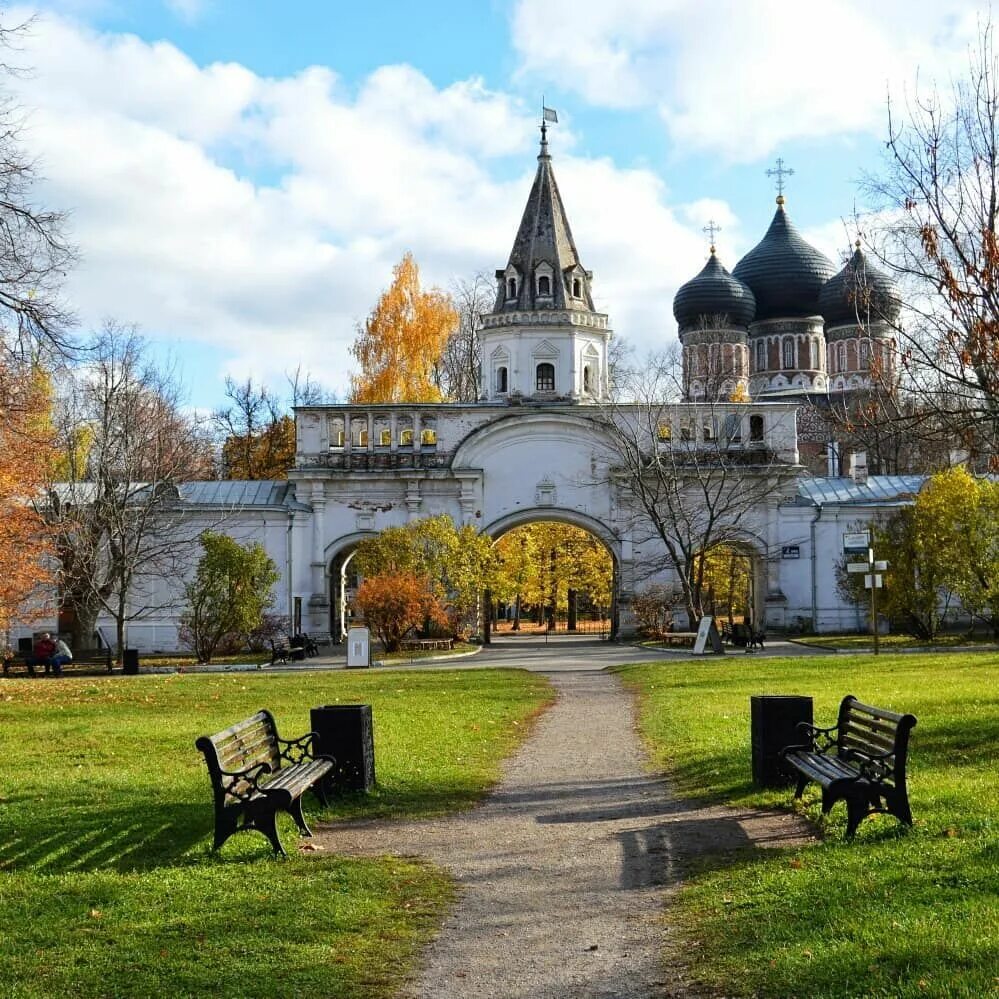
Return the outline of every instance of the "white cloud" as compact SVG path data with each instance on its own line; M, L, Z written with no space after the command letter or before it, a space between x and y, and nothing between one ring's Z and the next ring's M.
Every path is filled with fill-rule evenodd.
M964 0L883 0L875 4L854 0L828 0L820 5L791 0L730 0L710 5L692 0L518 0L512 19L513 41L521 57L521 73L579 92L588 102L606 107L656 107L676 145L717 152L734 161L755 161L787 140L883 130L887 86L900 95L919 67L933 66L944 74L962 63L977 26L975 9Z
M236 64L197 65L172 45L103 34L51 15L39 24L26 56L36 71L22 83L21 102L34 108L26 138L46 178L40 194L47 205L70 207L83 260L68 280L68 292L85 322L96 324L110 314L175 343L188 371L198 344L210 345L228 356L225 372L277 380L300 363L329 386L344 392L355 322L368 312L405 250L413 251L429 284L504 266L530 186L537 140L533 112L474 78L439 88L410 66L384 66L349 91L331 69L316 67L282 79L265 79ZM618 331L644 347L672 337L671 292L698 269L707 247L700 230L707 211L735 231L738 223L723 201L671 209L660 180L648 169L618 170L610 160L568 156L572 133L562 128L554 145L557 173L584 264L595 271L597 297ZM524 166L509 180L510 162Z
M188 23L192 23L199 19L203 13L207 5L207 0L165 0L167 7L180 18Z

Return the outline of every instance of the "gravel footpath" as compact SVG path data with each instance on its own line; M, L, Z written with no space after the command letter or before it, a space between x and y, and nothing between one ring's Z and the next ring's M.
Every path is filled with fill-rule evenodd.
M438 820L333 824L317 829L315 845L330 853L420 855L448 869L460 884L460 900L424 957L424 971L402 994L409 999L568 999L634 999L690 995L678 969L666 967L663 956L669 932L667 899L678 883L683 858L705 851L788 845L809 839L802 822L782 813L699 807L672 797L665 783L645 770L645 756L635 732L632 698L613 675L599 672L551 673L559 697L509 764L499 785L480 807Z

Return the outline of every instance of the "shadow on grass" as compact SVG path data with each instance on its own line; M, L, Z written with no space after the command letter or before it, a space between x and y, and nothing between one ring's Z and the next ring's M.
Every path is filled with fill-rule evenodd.
M49 795L40 809L37 802L20 804L11 798L5 805L0 836L0 865L8 869L33 869L50 873L101 869L124 872L185 863L185 855L203 838L209 843L213 825L211 804L165 803L139 799L119 792L113 805L75 800L55 801Z

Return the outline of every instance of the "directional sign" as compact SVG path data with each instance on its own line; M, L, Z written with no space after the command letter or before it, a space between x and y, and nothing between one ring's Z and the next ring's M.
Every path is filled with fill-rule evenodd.
M888 567L888 562L885 560L878 560L874 562L874 568L876 572L883 572L887 571Z
M883 577L879 574L867 574L865 577L865 588L868 589L876 588L878 589L883 588Z
M864 562L847 563L847 571L850 573L867 573L870 569L869 563Z
M845 551L856 550L867 550L870 544L870 532L859 532L857 533L846 533L843 537L843 548Z

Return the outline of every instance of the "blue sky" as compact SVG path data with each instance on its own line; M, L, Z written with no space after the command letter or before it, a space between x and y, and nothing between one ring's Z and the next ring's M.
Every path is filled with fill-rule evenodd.
M977 27L978 6L967 2L825 0L822 5L778 0L616 0L495 0L353 3L312 0L51 0L11 11L8 20L32 10L40 15L22 58L35 72L14 85L30 115L25 139L40 161L40 200L70 211L82 262L67 281L66 294L86 328L109 316L138 324L160 352L179 359L193 405L208 409L220 403L224 375L253 376L280 387L283 372L300 365L341 394L347 385L354 325L368 312L404 251L412 250L428 283L443 284L504 266L534 169L540 96L561 115L551 137L555 166L583 262L594 271L596 296L618 333L642 351L674 338L671 297L702 266L708 244L701 230L710 217L721 223L719 254L729 268L762 237L773 211L774 186L764 173L779 155L796 171L788 181L789 212L804 235L835 259L847 249L860 174L879 168L887 91L902 99L918 73L944 82L961 67Z

